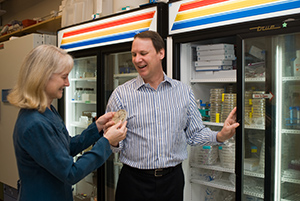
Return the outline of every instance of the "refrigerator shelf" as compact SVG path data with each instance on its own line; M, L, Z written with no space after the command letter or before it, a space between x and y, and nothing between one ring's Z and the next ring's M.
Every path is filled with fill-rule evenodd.
M283 177L282 177L281 181L283 182L287 182L296 184L300 184L300 179L294 179Z
M281 133L290 134L300 134L300 130L290 129L283 129L282 128Z
M228 180L215 180L211 181L207 182L209 181L204 181L195 179L191 179L191 183L192 183L208 186L224 190L235 192L235 186Z
M210 79L205 79L201 78L203 79L191 79L191 81L189 81L193 84L194 83L234 83L236 82L236 78L226 78Z
M244 173L246 176L250 176L260 178L265 178L264 173L256 172L248 171L244 171Z
M295 77L293 76L289 77L282 77L282 81L300 81L300 77L298 76Z
M220 167L222 166L220 164L212 165L201 165L191 164L191 167L195 168L199 168L213 170L224 172L231 173L235 173L235 170L233 169ZM244 171L244 173L246 176L250 176L258 178L264 178L264 174L259 172L248 171Z
M211 122L203 121L203 124L209 126L218 126L223 127L224 123L219 123ZM246 125L245 126L246 129L265 130L265 127L260 126ZM297 132L300 133L300 131Z
M114 78L116 79L121 78L134 78L138 76L138 73L126 73L122 74L114 74Z
M290 195L280 200L283 201L299 201L300 199L300 194L299 193L295 193L297 194Z
M207 186L224 190L235 192L235 187L230 181L224 180L219 180L207 181L203 181L195 179L191 179L191 183L199 184L202 185ZM254 191L245 190L244 193L244 194L256 197L261 198L263 199L264 197L263 193Z
M224 123L219 123L211 122L203 121L204 126L205 125L212 126L218 126L223 127Z
M252 191L244 190L244 194L246 195L253 196L259 198L264 199L264 194L260 192L256 192Z
M95 77L90 77L86 78L71 78L68 80L73 81L91 81L96 82L97 78Z
M72 100L71 103L75 103L84 104L95 104L98 102L94 101L78 101Z
M221 167L221 165L220 164L212 165L200 165L192 164L191 167L197 168L201 168L206 169L219 171L231 173L233 173L236 171L233 169Z
M257 78L245 78L245 82L249 83L254 82L265 82L265 77L259 77Z
M265 127L261 126L245 125L246 130L247 129L260 130L265 130Z

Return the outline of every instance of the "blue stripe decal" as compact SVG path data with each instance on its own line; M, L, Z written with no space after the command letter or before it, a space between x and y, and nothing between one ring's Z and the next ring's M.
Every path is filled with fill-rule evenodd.
M275 5L270 5L270 4L262 6L261 7L252 9L253 8L242 9L244 10L233 11L220 14L217 14L212 16L202 17L175 23L173 24L172 31L180 29L186 28L203 25L219 22L248 17L275 12L288 10L298 8L300 7L299 1L295 1L293 2L283 3Z
M112 35L104 37L87 40L74 43L70 44L61 45L60 48L65 49L77 48L80 47L85 46L98 44L106 42L110 42L125 39L132 38L138 33L143 32L149 30L149 28L145 28L143 29L136 30L129 32L128 32L121 34Z

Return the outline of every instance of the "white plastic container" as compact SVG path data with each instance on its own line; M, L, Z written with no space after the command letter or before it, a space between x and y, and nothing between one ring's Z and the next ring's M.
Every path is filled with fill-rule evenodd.
M299 76L300 78L300 50L297 50L296 53L296 58L293 63L294 72L294 76Z
M65 5L62 12L62 27L63 27L79 23L92 19L91 15L92 16L94 12L94 1L92 0L66 0Z

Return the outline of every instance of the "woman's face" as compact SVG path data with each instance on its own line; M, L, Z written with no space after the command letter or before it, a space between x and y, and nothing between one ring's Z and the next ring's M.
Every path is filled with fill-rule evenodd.
M62 98L64 88L70 86L68 76L70 72L69 70L64 70L63 72L59 73L54 73L50 78L46 86L45 91L50 103L50 105L53 100L54 99L58 99Z

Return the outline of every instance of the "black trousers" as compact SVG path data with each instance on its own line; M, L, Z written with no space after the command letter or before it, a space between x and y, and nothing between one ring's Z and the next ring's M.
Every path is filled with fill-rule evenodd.
M176 168L171 172L165 175L160 177L156 177L142 171L136 171L138 170L125 165L122 169L119 178L116 191L116 201L183 201L184 178L184 174L181 165L177 168Z

